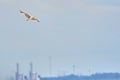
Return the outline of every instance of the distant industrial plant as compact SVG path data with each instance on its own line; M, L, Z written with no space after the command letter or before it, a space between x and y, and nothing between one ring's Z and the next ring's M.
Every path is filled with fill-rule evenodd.
M30 64L30 68L29 75L27 76L25 75L20 73L19 68L19 62L18 64L17 62L16 67L15 80L42 80L40 79L40 75L38 75L38 74L33 72L33 66L31 62Z

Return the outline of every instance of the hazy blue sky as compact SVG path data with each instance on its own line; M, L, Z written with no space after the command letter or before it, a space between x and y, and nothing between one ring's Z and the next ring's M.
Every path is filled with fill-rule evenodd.
M51 71L52 69L51 75L58 76L58 75L69 74L73 73L73 65L75 65L75 74L89 74L99 72L120 72L120 62L119 64L120 58L120 0L63 0L0 0L0 73L0 78L1 80L5 79L11 75L14 76L16 69L16 63L19 62L20 64L20 69L21 73L28 74L29 70L29 64L32 60L34 67L34 71L39 73L42 76L49 76L49 56L51 56ZM19 10L22 10L31 14L36 17L40 19L40 23L29 21L27 22L25 17L19 13Z

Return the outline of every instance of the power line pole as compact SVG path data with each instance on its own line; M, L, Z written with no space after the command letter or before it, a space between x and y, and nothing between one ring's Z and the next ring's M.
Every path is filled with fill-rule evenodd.
M73 67L73 74L75 74L75 65L71 66Z
M51 63L52 59L51 60L51 56L49 56L49 74L51 77L51 72L52 68L51 65L52 67Z

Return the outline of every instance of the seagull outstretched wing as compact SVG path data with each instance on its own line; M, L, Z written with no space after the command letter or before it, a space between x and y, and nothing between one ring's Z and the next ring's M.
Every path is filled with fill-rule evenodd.
M20 10L20 13L22 13L28 18L32 17L27 13L24 12Z
M37 18L33 17L32 16L31 20L36 20L34 21L40 22Z

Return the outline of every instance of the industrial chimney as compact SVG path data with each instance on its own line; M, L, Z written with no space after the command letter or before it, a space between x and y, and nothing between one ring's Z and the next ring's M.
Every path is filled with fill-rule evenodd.
M19 80L19 64L17 62L16 67L17 70L15 75L16 76L16 80Z
M29 75L29 79L32 80L33 73L33 69L32 62L30 64L30 70Z

